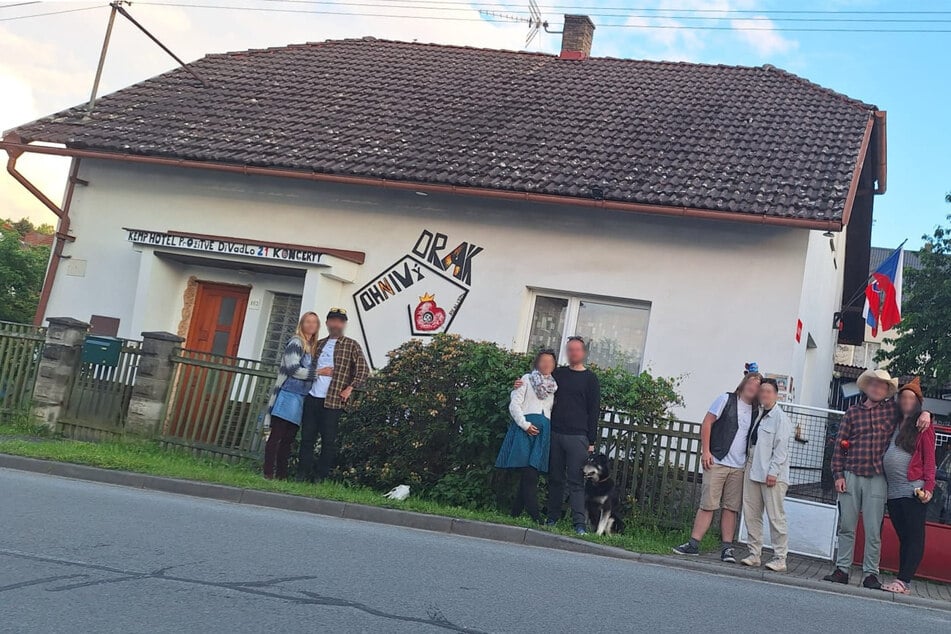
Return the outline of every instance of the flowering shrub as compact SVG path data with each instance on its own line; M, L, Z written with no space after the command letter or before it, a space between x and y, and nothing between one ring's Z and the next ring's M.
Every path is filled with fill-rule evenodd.
M495 459L510 420L507 405L514 380L531 369L531 356L506 350L493 343L473 341L445 334L432 337L428 343L412 339L389 354L389 364L370 379L365 393L341 422L340 476L345 480L384 490L399 484L410 484L415 495L422 495L444 503L477 508L492 508L504 503L510 495L510 474L494 469ZM594 368L602 380L603 407L630 412L642 425L663 419L672 405L681 403L673 380L652 378L647 372L637 375L621 370L602 370Z

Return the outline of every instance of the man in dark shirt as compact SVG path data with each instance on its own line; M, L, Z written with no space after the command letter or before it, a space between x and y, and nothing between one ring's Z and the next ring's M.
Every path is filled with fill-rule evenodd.
M584 366L587 355L587 345L581 337L570 337L566 345L566 352L569 366L557 368L552 375L558 385L551 417L551 444L549 464L549 504L547 525L554 525L561 516L566 486L575 530L578 534L586 534L586 517L584 493L583 467L589 454L594 451L600 414L600 386L596 375Z

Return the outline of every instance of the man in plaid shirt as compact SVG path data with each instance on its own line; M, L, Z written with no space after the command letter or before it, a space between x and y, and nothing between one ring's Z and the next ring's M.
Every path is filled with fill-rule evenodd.
M823 579L847 585L853 559L856 527L861 512L865 533L865 544L863 560L864 588L880 589L879 568L881 533L887 490L882 459L900 420L900 412L894 397L898 388L898 380L892 378L886 370L868 370L861 375L856 383L867 398L861 403L850 407L839 426L831 464L839 504L838 551L835 571ZM930 426L930 414L923 412L919 421L919 428Z
M346 310L342 308L331 308L325 321L329 336L318 341L315 357L318 368L333 367L332 376L318 376L305 399L301 425L301 436L299 457L298 480L321 480L328 477L336 461L336 442L339 419L354 389L361 387L369 375L369 368L360 345L354 340L343 335L348 320ZM314 468L314 451L318 434L321 440L321 452Z

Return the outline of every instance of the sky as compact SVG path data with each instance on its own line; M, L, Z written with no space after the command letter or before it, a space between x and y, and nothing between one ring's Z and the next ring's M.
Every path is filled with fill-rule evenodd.
M552 30L560 30L563 13L588 13L596 25L592 55L752 66L771 64L888 111L888 193L876 198L872 245L890 247L908 239L908 248L916 248L951 211L943 196L951 190L951 106L948 62L951 58L951 2L942 0L642 0L536 0ZM159 0L133 3L127 10L186 62L206 54L349 37L372 36L391 39L519 50L526 48L527 24L479 13L480 8L526 18L529 0ZM91 90L109 11L104 0L34 3L23 0L0 0L0 131L86 101ZM177 64L122 17L116 22L99 93L105 94L172 69ZM54 223L54 216L4 173L0 171L0 216ZM55 201L62 198L68 159L27 155L17 166ZM561 36L541 31L526 49L557 53ZM904 29L911 33L872 32L884 29Z

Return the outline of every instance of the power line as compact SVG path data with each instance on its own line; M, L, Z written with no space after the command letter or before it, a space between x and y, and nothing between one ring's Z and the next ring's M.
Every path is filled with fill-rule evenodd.
M650 11L652 9L633 9L622 13L585 13L589 18L666 19L710 21L731 21L741 19L745 21L780 22L853 23L944 23L951 22L951 18L880 18L868 17L846 18L810 17L772 17L759 12L748 17L739 17L723 15L647 15L630 13ZM384 8L429 11L462 12L469 13L473 11L488 12L504 6L497 3L475 3L444 1L428 2L424 0L401 0L397 2L354 2L327 0L264 0L270 3L280 3L325 6L337 6L363 8ZM513 9L505 8L507 14L531 16L530 10ZM934 13L951 15L951 10ZM461 6L435 6L437 5L463 5ZM664 9L656 9L652 11L668 11ZM804 15L808 12L798 12Z
M28 2L22 2L0 5L0 9L10 8L29 5L35 4L39 4L41 0L32 0Z
M951 10L785 10L725 9L669 8L645 7L583 7L568 5L547 5L539 7L543 11L562 11L582 13L589 16L602 16L606 14L590 12L593 11L623 11L625 15L635 12L652 12L676 14L691 13L722 14L749 14L824 15L932 15L951 14ZM435 10L441 5L459 6L459 10L472 10L480 7L499 7L510 13L527 14L531 12L526 9L512 8L512 2L470 2L463 0L401 0L397 2L385 4L369 4L329 0L263 0L267 2L280 2L300 4L352 6L391 6L395 4L411 4L424 6L407 8L423 8L428 5ZM681 17L676 15L655 16L658 17ZM929 21L926 18L918 21Z
M10 17L0 18L0 22L19 20L39 17L50 16L83 11L108 7L110 5L97 5L91 6L41 13Z
M344 2L328 0L267 0L271 2L324 6L389 8L399 10L404 13L385 13L316 9L300 9L226 5L213 5L185 2L137 2L143 5L222 10L400 19L436 20L462 22L488 22L503 23L507 21L490 17L465 17L459 16L406 14L406 10L471 12L478 10L478 5L466 3L468 9L431 6L414 6L406 3L411 1L417 5L427 0L403 0L387 4L367 2ZM743 25L718 26L705 24L605 23L597 25L602 28L618 28L671 30L800 32L809 33L901 33L924 34L951 33L951 29L914 27L910 28L864 27L831 27L825 28L774 26L775 21L766 16L742 18L699 16L643 15L624 13L620 14L591 14L595 17L610 17L630 19L666 19L720 21L742 21ZM843 23L859 22L872 23L945 23L951 20L939 19L902 20L889 18L881 19L850 19L832 20L816 18L782 18L778 21L800 22ZM898 14L951 14L951 11L889 11L871 12L849 11L802 11L783 10L770 13L799 14L823 13L828 14L864 14L876 13L893 15ZM102 8L109 5L96 5L85 7L3 18L1 22L64 14ZM741 13L741 10L678 10L714 13ZM448 0L439 0L428 4L465 4ZM749 24L756 21L770 22L769 26L757 27ZM561 8L585 9L561 4ZM497 3L486 3L497 6L504 6ZM636 9L640 11L651 11L651 9Z
M752 31L834 33L951 33L951 29L903 28L826 28L767 26L763 27L730 25L720 26L689 24L667 24L645 23L634 24L620 23L604 23L597 25L601 28L626 28L641 29L727 31ZM211 5L177 2L136 2L140 5L165 6L184 8L229 10L262 12L344 16L401 19L416 19L464 22L508 22L500 19L438 15L424 15L400 13L375 13L332 10L277 8L225 5ZM417 10L421 8L392 3L385 6L404 11L408 9ZM612 17L655 19L660 16L641 16L626 14ZM307 4L328 4L312 1ZM747 23L751 20L735 18Z
M163 6L183 8L238 10L258 12L324 15L387 18L410 19L441 20L481 22L483 21L500 22L503 20L485 20L477 17L469 18L465 17L397 14L393 13L373 13L338 11L257 7L225 5L206 5L190 3L168 2L136 2L137 5L154 6ZM405 9L410 7L396 7L401 9Z

